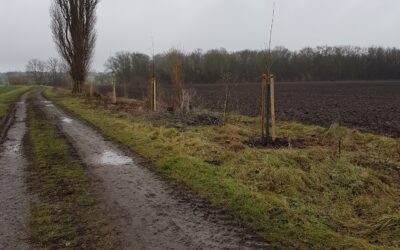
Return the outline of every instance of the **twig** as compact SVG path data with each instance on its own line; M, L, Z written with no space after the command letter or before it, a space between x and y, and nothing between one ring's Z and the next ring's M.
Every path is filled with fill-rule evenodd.
M273 29L275 16L275 1L273 2L273 6L272 19L271 24L269 32L269 37L268 50L268 54L266 60L266 68L268 75L270 75L270 71L273 63L272 56L271 46L272 42Z

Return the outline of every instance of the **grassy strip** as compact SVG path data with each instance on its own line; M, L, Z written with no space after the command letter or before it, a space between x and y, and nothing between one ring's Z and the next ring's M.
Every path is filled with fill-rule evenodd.
M0 122L4 119L9 111L11 105L18 99L21 94L29 89L29 87L25 86L18 86L14 87L1 87L0 90Z
M30 169L30 186L33 192L38 197L31 207L31 215L30 224L32 239L36 247L42 249L117 249L119 245L114 230L105 220L94 194L90 192L89 179L85 169L74 152L57 130L37 108L29 107L29 142L33 163Z
M153 161L156 170L178 182L184 184L212 202L223 206L275 245L289 248L316 249L342 248L365 249L390 249L400 247L400 183L398 175L400 168L400 140L364 133L335 126L328 129L294 123L279 123L279 134L292 138L294 147L277 149L253 148L244 143L254 137L258 130L258 119L241 116L232 116L229 124L222 126L186 125L179 121L170 118L127 108L122 105L115 106L73 97L63 93L47 90L46 95L77 115L99 128L104 135L126 145L136 152ZM339 137L341 141L341 158L337 154ZM130 110L129 113L120 110Z
M5 93L16 89L17 88L19 87L15 86L4 86L0 85L0 95Z

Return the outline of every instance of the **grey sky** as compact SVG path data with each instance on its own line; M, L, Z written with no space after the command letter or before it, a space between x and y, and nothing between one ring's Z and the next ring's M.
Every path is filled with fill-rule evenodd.
M151 35L155 38L156 52L162 52L177 46L187 52L200 48L204 50L223 47L229 50L254 49L262 49L267 38L267 26L271 23L272 0L101 0L98 11L98 39L93 68L99 70L103 70L103 64L108 57L118 51L137 51L151 54ZM400 0L276 0L276 16L273 39L273 46L281 45L293 49L299 49L306 46L329 45L346 45L400 47ZM57 56L52 40L49 25L49 8L51 0L0 0L0 72L15 70L24 70L26 62L31 58L46 59L51 56Z

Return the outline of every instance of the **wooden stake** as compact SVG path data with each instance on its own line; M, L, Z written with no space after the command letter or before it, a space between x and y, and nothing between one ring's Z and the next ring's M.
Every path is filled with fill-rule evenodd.
M94 82L90 81L89 89L89 93L90 97L93 97L93 83Z
M116 104L117 103L116 90L116 84L114 78L112 81L112 104Z
M269 138L270 140L270 125L271 111L270 106L271 102L270 100L271 94L271 90L269 81L268 80L266 87L266 115L265 113L266 119L265 127L266 135L265 133L266 141L267 143Z
M271 122L270 120L271 126L271 138L273 142L275 142L277 137L276 132L276 122L275 103L275 82L274 77L275 76L271 75L270 84L270 105L271 111L270 109L271 115Z
M156 80L154 77L152 81L153 83L153 111L156 111L157 109L157 87Z
M153 77L152 77L149 82L149 91L148 96L150 108L150 110L155 111L157 110L157 86L156 79Z
M150 78L148 84L149 84L148 87L148 97L149 105L149 109L152 110L154 109L154 103L153 105L154 100L153 93L153 78Z
M261 101L261 133L262 137L261 139L264 144L266 141L265 132L266 108L266 97L267 81L267 77L264 73L262 76L262 82Z

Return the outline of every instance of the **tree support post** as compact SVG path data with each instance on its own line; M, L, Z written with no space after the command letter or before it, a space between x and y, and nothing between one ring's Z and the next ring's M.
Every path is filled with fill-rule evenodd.
M264 143L266 143L266 134L265 127L266 121L265 123L266 117L266 103L267 77L264 73L262 76L262 80L261 99L261 136L261 141Z
M271 75L270 82L270 105L271 111L270 109L271 115L271 124L270 122L271 128L271 136L272 142L275 142L277 138L276 131L276 121L275 102L275 80L274 75Z
M267 81L266 88L266 98L265 96L266 102L265 114L266 118L265 129L265 141L267 144L270 138L270 124L271 118L270 120L271 113L271 109L270 88L270 83L271 82Z
M93 88L93 83L94 82L90 81L89 86L89 95L92 99L93 95L93 91L94 93Z
M152 77L149 82L148 93L149 107L151 111L156 111L157 109L157 87L156 78L154 77Z
M114 78L112 81L112 104L116 104L117 103L116 90L116 83Z
M152 88L153 92L152 90L153 104L153 111L156 111L157 109L157 87L156 78L153 77L152 82Z
M275 86L274 75L270 75L262 74L262 87L261 110L261 116L262 142L265 144L270 140L275 143L277 137L276 134L276 127L275 104Z

